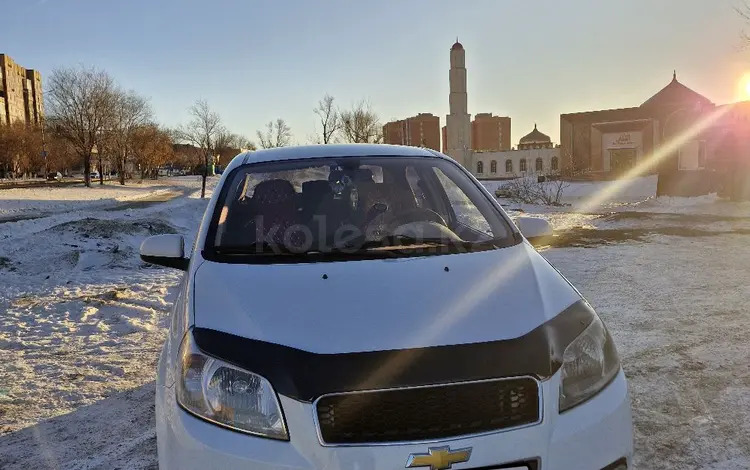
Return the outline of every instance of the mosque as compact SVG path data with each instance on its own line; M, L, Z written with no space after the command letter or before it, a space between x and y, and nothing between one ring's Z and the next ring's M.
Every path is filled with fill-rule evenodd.
M555 173L560 170L560 148L552 143L550 137L537 129L536 124L530 133L521 138L516 149L501 151L477 151L472 145L472 131L471 116L468 112L467 75L465 59L465 50L458 40L451 46L449 80L450 84L449 105L450 114L446 115L446 126L444 134L444 148L446 153L460 163L479 179L491 179L512 178L527 174L544 174Z
M658 173L657 195L693 196L715 192L733 199L750 199L750 100L719 105L680 82L675 70L671 82L637 107L577 112L560 115L560 144L556 145L536 127L521 139L514 149L502 151L477 151L472 145L471 118L467 108L467 74L464 48L458 40L451 46L449 80L450 84L449 109L443 136L443 150L480 179L500 179L532 174L562 174L590 179L610 179Z
M680 82L675 71L670 82L663 88L638 106L562 114L560 118L561 146L561 161L564 166L584 171L590 178L607 179L658 173L657 195L694 196L716 192L732 198L750 198L750 102L746 101L719 105Z

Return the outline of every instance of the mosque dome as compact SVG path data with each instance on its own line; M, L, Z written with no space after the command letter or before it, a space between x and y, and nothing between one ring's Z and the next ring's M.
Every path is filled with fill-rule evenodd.
M533 131L520 139L519 143L520 145L539 144L547 144L551 143L550 137L545 134L541 132L537 129L537 125L535 124Z

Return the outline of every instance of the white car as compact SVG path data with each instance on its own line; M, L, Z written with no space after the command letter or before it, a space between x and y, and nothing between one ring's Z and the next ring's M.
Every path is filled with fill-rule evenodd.
M551 235L550 225L542 219L522 218L512 221L489 192L461 166L445 155L423 148L380 145L325 145L263 150L236 156L225 170L209 202L193 250L186 250L181 235L161 235L144 240L140 254L144 261L187 271L172 313L170 331L158 364L155 422L160 469L271 469L394 470L400 468L449 469L608 470L632 468L633 438L628 388L613 340L599 317L577 290L532 247L527 238Z

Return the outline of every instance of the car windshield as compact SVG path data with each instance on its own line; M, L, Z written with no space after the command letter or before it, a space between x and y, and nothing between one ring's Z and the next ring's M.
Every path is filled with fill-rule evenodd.
M450 253L491 249L513 244L512 231L498 209L473 181L455 164L442 158L389 156L356 158L331 158L297 161L282 161L244 165L229 174L219 199L209 232L207 247L219 256L257 255L272 256L300 255L389 256L395 253L401 256Z

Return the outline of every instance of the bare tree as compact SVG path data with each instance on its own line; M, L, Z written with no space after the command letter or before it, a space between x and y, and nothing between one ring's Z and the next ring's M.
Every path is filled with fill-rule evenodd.
M740 6L735 6L734 8L736 12L743 21L748 25L750 25L750 5L747 1L743 1ZM750 47L750 34L746 30L742 32L742 41L744 47Z
M58 135L68 140L72 145L79 157L83 160L86 186L90 187L91 157L94 149L113 113L116 93L113 79L104 71L93 68L78 67L58 69L53 71L48 80L48 87L46 97L49 120Z
M220 152L224 150L241 150L245 149L252 150L256 148L254 143L244 136L230 132L225 129L217 136L215 148Z
M501 186L496 192L496 196L509 199L515 202L553 206L563 206L562 199L565 189L569 187L570 183L564 179L559 171L555 171L547 174L541 172L537 173L531 173L509 181Z
M158 169L169 161L174 157L174 150L172 138L169 132L160 128L155 124L150 124L134 129L131 139L130 148L136 164L140 169L140 175L141 181L147 175L151 175L154 179L158 178Z
M0 125L0 163L4 168L4 173L14 178L27 172L31 166L30 149L32 152L30 130L21 121L7 125Z
M365 101L361 101L352 107L352 109L340 112L340 116L342 127L342 133L344 138L347 142L358 143L381 143L383 138L382 131L382 127L378 116L371 108L369 103Z
M315 114L319 117L322 131L322 143L327 144L331 143L336 133L340 131L342 127L342 122L338 110L333 106L334 98L327 93L318 103L318 107L314 109Z
M219 134L216 140L216 154L217 154L220 162L224 162L230 160L239 153L249 150L255 150L256 148L255 144L246 137L242 135L230 132L225 130Z
M292 138L291 129L288 125L285 120L281 118L277 118L276 121L270 121L266 126L266 132L257 131L257 135L261 148L265 149L289 146Z
M191 144L181 144L173 145L174 151L173 161L174 165L184 170L190 170L198 166L203 158L201 150ZM179 140L176 136L173 140Z
M213 111L205 100L198 100L190 109L191 120L187 125L179 127L176 132L178 139L197 147L203 152L203 174L202 181L201 198L205 198L205 191L208 172L209 159L213 159L216 148L216 140L221 133L224 132L220 117L217 113Z
M135 133L141 128L150 124L153 118L153 112L147 100L133 91L125 91L117 90L115 106L110 124L104 134L103 144L100 150L100 155L106 152L115 156L115 167L118 173L120 185L124 185L126 173L128 156L132 149Z
M48 151L47 164L50 171L57 172L66 175L70 173L79 160L73 145L66 139L62 138L54 132L54 129L48 127L46 141L46 147Z

